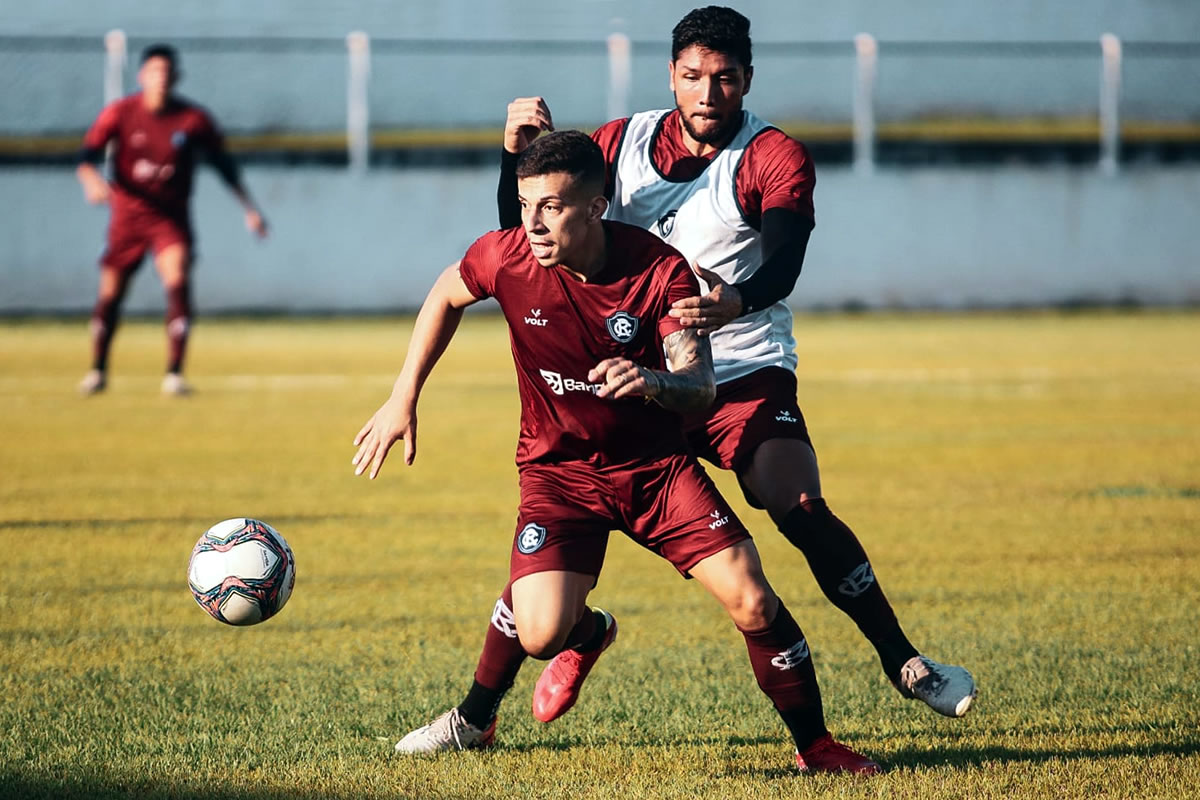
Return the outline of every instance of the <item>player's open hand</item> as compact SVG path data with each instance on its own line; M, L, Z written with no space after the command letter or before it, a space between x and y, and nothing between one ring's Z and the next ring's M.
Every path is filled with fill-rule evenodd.
M523 151L544 131L554 131L550 110L542 97L515 98L508 106L504 137L504 146L507 151L515 154Z
M679 319L682 326L686 328L696 328L699 335L705 336L740 316L744 307L740 293L736 287L726 282L713 272L702 268L697 265L692 265L694 272L710 286L709 290L706 294L683 299L673 303L669 313L671 317Z
M106 181L102 179L84 181L83 187L85 199L87 203L94 205L100 205L109 204L111 197L111 191Z
M412 465L416 454L416 434L417 422L415 409L392 397L365 423L352 442L358 449L352 461L357 476L369 469L369 479L375 479L393 444L400 439L404 439L404 460L406 465Z
M596 396L617 399L627 397L638 397L653 398L660 390L660 382L654 371L623 358L609 358L600 362L588 372L587 378L588 382L600 382L601 386Z
M268 226L266 221L260 212L254 209L250 209L245 212L245 223L247 230L254 234L260 239L266 238L268 231Z

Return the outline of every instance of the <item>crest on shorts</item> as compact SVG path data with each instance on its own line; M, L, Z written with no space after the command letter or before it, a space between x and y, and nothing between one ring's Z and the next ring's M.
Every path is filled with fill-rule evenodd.
M530 522L524 527L517 538L517 548L523 554L531 554L539 549L543 544L546 538L547 532L545 528L535 523Z
M606 325L609 333L616 341L625 344L633 340L638 332L639 322L638 318L622 310L614 313L606 319Z

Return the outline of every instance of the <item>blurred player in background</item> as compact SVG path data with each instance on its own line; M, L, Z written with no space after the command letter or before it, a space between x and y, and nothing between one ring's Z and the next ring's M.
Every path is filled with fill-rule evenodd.
M610 531L617 530L671 562L685 577L694 577L721 602L744 637L756 679L791 732L804 769L877 773L879 765L834 741L826 729L812 660L801 630L767 582L753 541L687 448L678 413L707 407L716 392L709 341L670 315L671 303L696 294L699 284L679 252L639 227L603 220L605 168L600 148L583 132L561 132L544 137L525 150L516 166L524 226L486 234L440 277L419 313L404 366L389 399L356 435L355 471L376 475L393 443L403 438L405 463L415 458L416 406L423 383L449 342L466 306L494 296L507 320L522 407L518 455L520 500L509 582L495 608L480 679L461 704L401 739L397 752L423 753L490 746L502 692L488 687L509 687L528 654L545 660L566 655L576 673L586 673L617 636L613 615L585 604L601 570ZM574 702L573 694L541 694L535 713L558 716Z
M224 148L222 135L212 117L203 109L172 93L181 76L177 52L168 45L156 44L143 51L138 76L141 91L106 106L85 136L77 173L88 203L111 205L111 215L105 251L101 257L98 298L90 321L93 355L92 367L78 387L85 396L104 390L107 382L108 358L123 299L132 278L147 252L152 254L166 293L167 370L161 386L164 394L181 395L189 392L182 371L191 318L190 274L194 251L189 205L196 162L202 157L212 164L243 207L246 227L259 237L266 237L267 224L242 184L237 167ZM112 180L108 182L96 167L109 143L114 143Z
M683 325L711 336L718 393L713 406L685 420L694 452L718 466L735 471L750 505L765 509L784 536L804 554L822 591L834 605L850 616L877 651L886 676L904 697L919 699L938 712L953 718L967 713L976 695L975 681L964 668L940 664L921 655L905 636L856 535L831 511L823 498L816 456L797 402L796 358L791 311L786 302L798 279L814 221L812 198L815 170L804 146L742 108L753 77L749 20L733 9L711 6L691 11L674 27L669 75L676 108L641 113L605 124L593 134L607 158L609 218L645 227L676 247L691 261L708 287L707 293L677 302L672 313ZM513 167L518 154L544 130L554 129L549 109L541 97L515 99L508 108L503 165L498 195L501 228L520 224ZM562 691L578 692L578 679ZM563 671L551 663L545 674Z

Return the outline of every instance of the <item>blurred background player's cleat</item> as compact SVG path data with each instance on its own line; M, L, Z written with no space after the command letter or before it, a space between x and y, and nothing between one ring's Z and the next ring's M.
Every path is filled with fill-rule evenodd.
M105 372L95 369L91 369L78 384L78 390L81 395L88 396L99 393L106 388L106 376Z
M429 754L446 751L460 751L468 749L483 749L493 745L496 723L495 719L484 731L466 722L456 706L440 716L432 722L410 732L394 746L397 754Z
M883 773L882 767L872 760L835 741L830 734L826 734L814 742L802 752L797 752L796 757L797 768L803 773L818 772L827 772L832 773L845 772L862 775L873 775Z
M595 609L604 614L606 622L606 632L601 645L592 651L584 653L569 649L558 654L544 669L535 686L532 708L533 716L540 721L548 723L564 715L576 702L585 679L602 653L614 642L617 634L617 623L613 616L602 609Z
M184 396L191 394L192 390L190 386L179 373L168 373L164 376L161 387L163 395Z
M907 698L920 700L939 713L949 717L961 717L969 711L977 695L977 688L971 674L962 667L937 663L923 656L915 656L903 665L896 687Z

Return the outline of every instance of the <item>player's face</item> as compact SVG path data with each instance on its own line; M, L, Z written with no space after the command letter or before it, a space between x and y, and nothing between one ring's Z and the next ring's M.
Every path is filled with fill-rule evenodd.
M170 59L159 56L155 56L146 60L139 70L138 78L144 94L153 101L160 101L165 99L173 86L175 75Z
M680 52L678 58L669 65L670 83L686 134L697 143L720 146L732 137L738 128L743 97L749 92L753 68L744 68L734 56L693 45Z
M518 179L518 191L522 209L522 222L534 257L541 266L573 265L580 266L590 263L588 232L590 225L599 220L605 210L606 202L603 197L591 195L567 173L550 173Z

